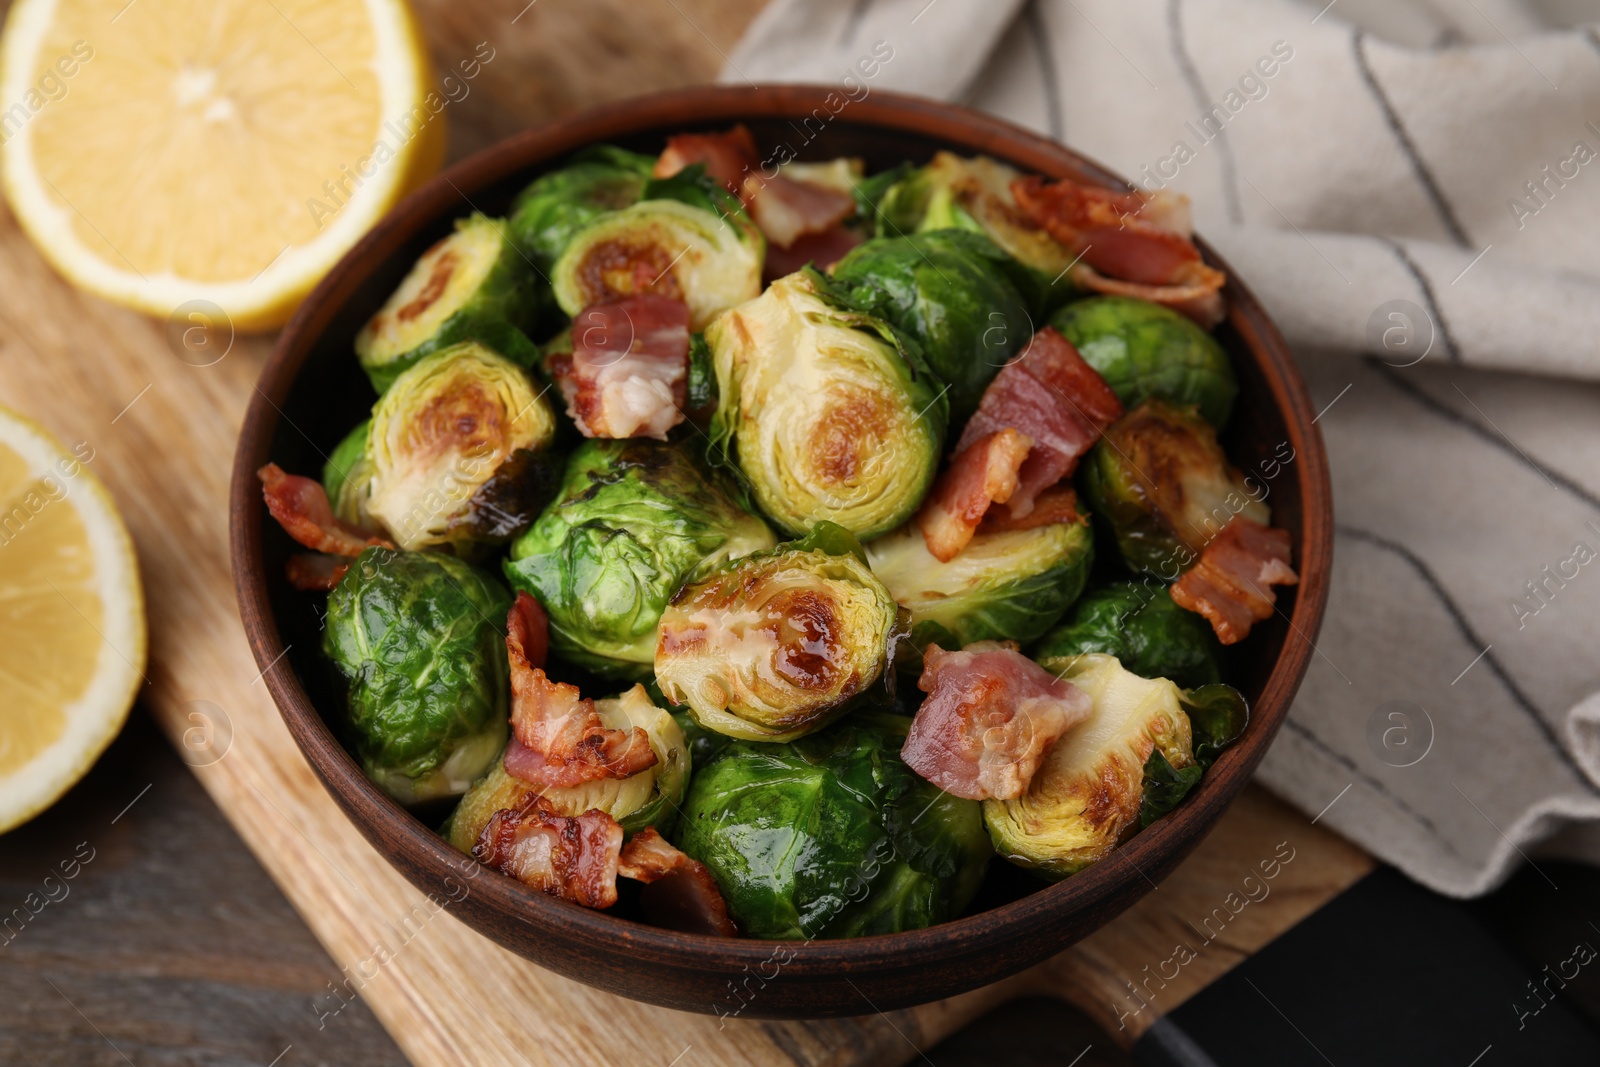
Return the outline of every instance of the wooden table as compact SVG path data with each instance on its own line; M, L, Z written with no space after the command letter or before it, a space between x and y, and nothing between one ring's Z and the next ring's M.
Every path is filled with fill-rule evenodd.
M134 534L149 596L152 654L143 704L176 744L210 730L208 746L188 750L195 775L336 961L361 961L419 899L340 817L289 740L266 695L239 628L226 561L226 481L236 429L272 338L240 338L220 363L199 369L173 357L161 324L72 290L52 274L6 214L0 225L0 402L29 413L70 443L86 439ZM1251 791L1181 870L1122 918L1055 960L998 987L904 1012L811 1023L734 1022L729 1025L618 1000L533 968L446 917L432 924L362 987L362 999L416 1063L666 1062L694 1047L696 1062L888 1063L910 1059L990 1007L1017 996L1044 993L1073 1001L1125 1046L1156 1018L1368 871L1370 859L1258 791ZM486 41L496 50L465 99L450 106L454 159L531 124L602 100L711 79L761 0L509 0L474 4L418 0L438 64L448 67ZM149 995L181 998L192 1035L212 1034L222 1018L248 1019L278 997L316 996L336 970L262 900L272 895L243 859L188 829L197 805L191 782L167 775L171 807L156 792L137 800L137 774L97 798L89 822L106 817L99 836L75 827L56 842L31 829L7 839L0 854L19 863L71 858L80 831L97 857L87 868L85 887L109 869L194 870L196 892L218 885L214 865L231 865L226 896L207 900L192 937L132 939L126 977L179 977ZM126 980L72 973L71 937L113 937L135 881L113 880L109 899L67 896L35 934L0 949L27 964L0 972L0 989L77 1048L83 1021L110 1042L167 1048L173 1015L130 993ZM1245 909L1149 1005L1135 1013L1126 989L1162 960L1283 844L1293 852L1265 902ZM235 1031L225 1042L250 1042L235 1055L266 1064L282 1045L330 1039L315 1056L337 1063L390 1062L344 1047L342 1033L370 1035L373 1022L359 1003L326 1018L313 1039L299 1021L262 1038ZM170 839L154 832L127 843L147 804L172 823ZM19 974L56 981L60 989L12 988ZM227 916L226 935L209 942L205 915ZM122 1062L119 1054L83 1047L80 1062ZM118 788L135 806L111 822ZM3 1059L40 1062L43 1053L14 1054Z

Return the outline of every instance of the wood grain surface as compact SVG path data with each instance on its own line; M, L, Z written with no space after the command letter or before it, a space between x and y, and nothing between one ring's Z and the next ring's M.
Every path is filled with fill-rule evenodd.
M86 440L96 451L91 467L109 486L133 531L148 595L151 654L144 700L224 812L348 976L345 996L358 992L412 1060L423 1065L605 1062L850 1064L905 1061L989 1007L1022 994L1065 996L1095 1015L1120 1042L1130 1041L1156 1018L1364 873L1371 862L1354 849L1256 790L1246 794L1192 859L1129 913L1062 956L1001 986L902 1012L815 1023L762 1023L679 1014L622 1000L550 974L496 947L427 902L384 865L334 807L294 747L266 693L240 631L227 564L227 480L237 427L272 339L238 337L222 360L201 368L176 357L167 324L118 309L67 287L49 270L6 213L0 221L0 402L33 416L69 443ZM454 159L517 129L598 101L712 79L759 0L546 0L464 4L430 0L417 5L438 63L447 67L486 40L497 50L467 97L449 108ZM1259 866L1281 856L1280 847L1294 852L1265 884ZM1244 883L1253 872L1267 894ZM340 1007L330 988L324 1010ZM1180 944L1190 957L1173 966Z

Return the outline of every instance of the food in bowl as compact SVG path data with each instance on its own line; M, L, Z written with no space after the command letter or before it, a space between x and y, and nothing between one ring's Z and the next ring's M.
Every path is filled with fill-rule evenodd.
M1056 881L1084 870L1180 803L1249 717L1220 652L1274 612L1273 585L1294 584L1287 533L1272 527L1263 487L1234 470L1217 439L1238 394L1230 361L1208 332L1223 317L1222 273L1200 260L1181 197L1117 192L940 152L927 166L866 174L858 161L765 165L747 130L673 136L657 157L597 146L532 182L504 221L473 215L425 255L357 339L357 357L380 396L330 457L322 481L261 468L268 509L307 552L289 560L290 581L330 599L323 648L348 693L343 734L369 777L401 804L455 803L440 833L460 850L547 894L602 909L627 896L650 922L678 929L769 938L842 937L916 929L960 916L1002 860Z

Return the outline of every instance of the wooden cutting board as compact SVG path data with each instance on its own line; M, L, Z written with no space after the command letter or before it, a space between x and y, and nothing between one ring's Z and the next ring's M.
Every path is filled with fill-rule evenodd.
M431 910L340 815L294 746L265 691L238 622L227 557L227 481L237 428L273 338L238 338L221 361L201 368L175 357L167 324L123 311L70 288L50 271L5 212L0 223L0 401L39 420L68 444L85 441L95 450L91 466L110 488L134 533L149 603L150 660L144 698L207 789L408 1055L419 1065L603 1062L686 1063L866 1064L907 1061L991 1006L1014 996L1042 992L1071 1000L1101 1022L1119 1043L1130 1044L1150 1023L1367 872L1368 857L1257 790L1248 791L1190 861L1128 913L1060 957L1001 985L917 1009L843 1020L774 1023L683 1014L622 1000L546 972L508 953L444 914L419 922ZM439 67L452 67L486 41L496 54L449 110L454 159L540 120L619 96L710 80L762 0L517 0L469 5L427 0L417 3ZM1170 981L1161 977L1180 942L1198 952ZM1265 863L1275 872L1266 897L1242 884ZM333 1012L341 1002L330 993L318 1009Z

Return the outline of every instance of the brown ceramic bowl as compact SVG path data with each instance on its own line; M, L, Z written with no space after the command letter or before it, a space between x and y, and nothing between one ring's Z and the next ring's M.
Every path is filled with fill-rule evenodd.
M1038 135L978 113L928 100L875 92L842 108L825 87L701 88L624 101L528 131L473 156L428 183L379 223L323 280L283 331L247 413L236 455L231 494L232 559L243 623L268 687L297 743L339 804L380 853L418 888L439 898L460 919L507 948L564 975L631 998L697 1012L764 1017L837 1016L923 1003L981 986L1043 960L1103 925L1146 893L1196 846L1247 781L1276 733L1306 668L1326 600L1331 559L1331 496L1324 452L1305 389L1280 334L1247 288L1229 270L1229 317L1216 334L1234 359L1242 389L1225 442L1236 464L1250 471L1287 446L1295 455L1270 484L1275 523L1291 532L1301 584L1280 594L1280 611L1234 651L1231 673L1254 709L1249 728L1180 807L1094 867L1051 886L997 860L982 894L966 917L921 931L808 943L725 940L659 930L620 913L595 912L545 896L466 858L370 783L330 729L342 706L318 653L320 597L295 592L282 577L292 543L266 514L254 471L270 459L292 472L314 474L342 435L363 417L373 397L352 353L352 337L422 252L471 209L503 214L520 187L579 148L604 141L654 153L670 133L747 123L765 151L788 143L800 159L864 156L870 170L928 158L938 149L988 154L1028 171L1126 187L1115 175ZM1213 265L1227 266L1202 244Z

